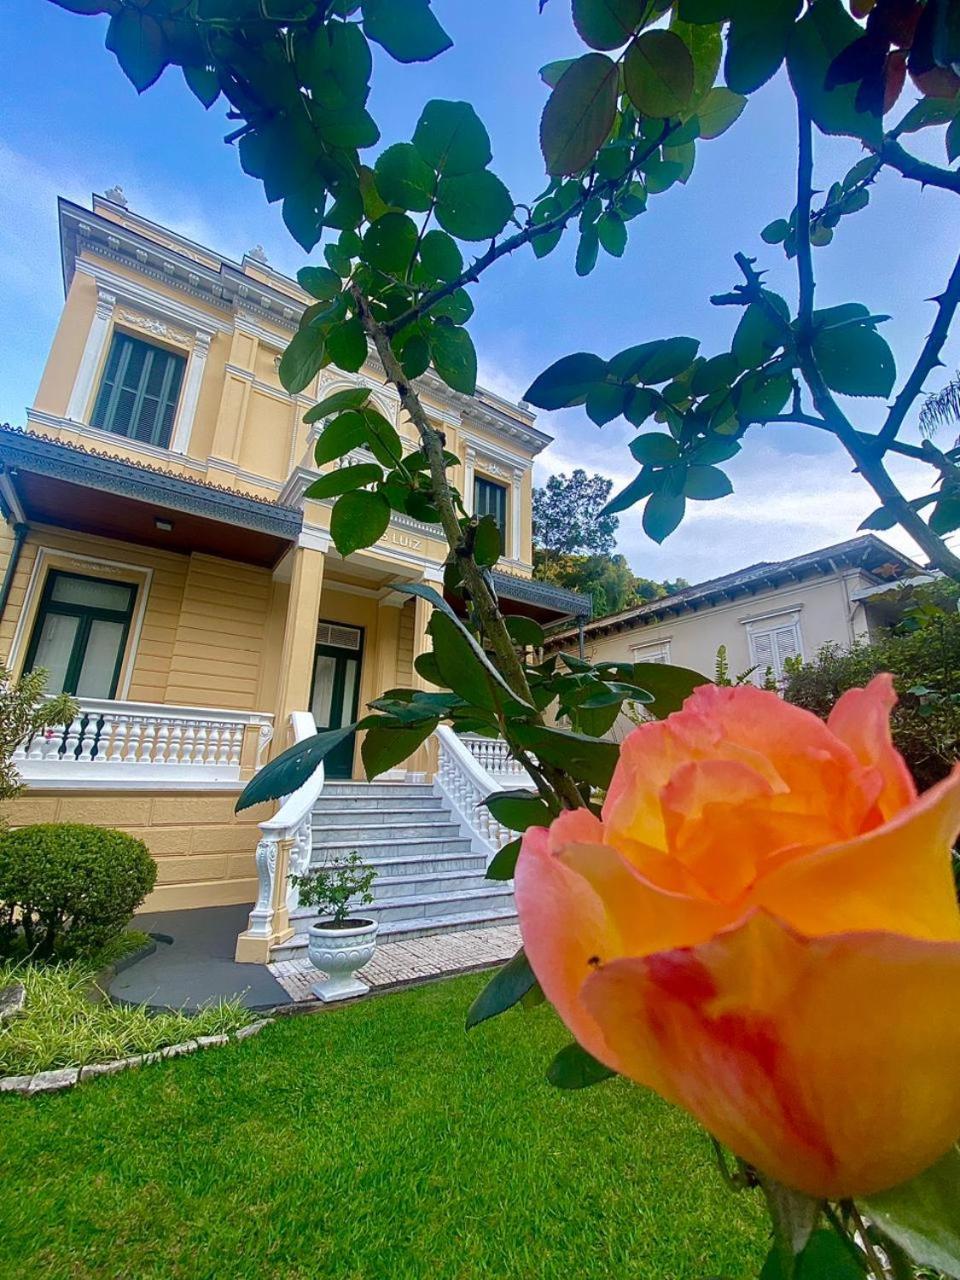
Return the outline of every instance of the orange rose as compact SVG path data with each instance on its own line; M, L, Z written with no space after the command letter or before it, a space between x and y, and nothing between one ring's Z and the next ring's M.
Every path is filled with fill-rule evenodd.
M544 991L580 1044L605 1064L686 1108L721 1142L774 1179L811 1195L834 1198L867 1194L903 1182L937 1160L960 1135L960 920L949 852L960 827L960 769L920 797L889 733L889 714L896 700L890 675L840 698L827 723L756 688L702 686L674 716L640 726L625 740L600 819L584 809L563 813L550 827L527 830L516 872L516 897L526 953Z

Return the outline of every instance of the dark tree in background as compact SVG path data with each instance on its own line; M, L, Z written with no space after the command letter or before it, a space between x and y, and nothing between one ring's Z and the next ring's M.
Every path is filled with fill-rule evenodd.
M612 488L612 481L598 474L590 476L581 468L576 468L569 477L565 474L551 475L543 488L535 488L533 495L533 534L535 545L542 550L548 559L565 555L611 555L619 522L616 516L602 514Z

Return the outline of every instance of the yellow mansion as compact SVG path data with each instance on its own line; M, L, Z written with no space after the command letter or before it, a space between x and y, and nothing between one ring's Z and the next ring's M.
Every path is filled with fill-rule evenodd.
M419 681L412 664L425 645L429 605L395 589L417 580L440 586L445 549L433 527L396 515L378 544L344 562L333 549L328 532L331 502L303 499L315 469L312 444L323 423L304 426L303 415L320 397L361 380L374 388L372 399L410 444L415 439L374 356L355 377L327 368L308 391L292 397L280 386L277 365L308 298L255 249L238 264L136 215L116 189L86 208L61 200L59 218L66 300L39 389L24 426L0 427L0 654L14 673L43 666L51 685L77 695L82 714L62 733L22 745L16 761L28 789L11 807L12 822L75 820L118 826L144 838L159 863L152 910L258 902L258 924L243 959L264 960L289 933L296 905L276 883L275 850L308 861L322 806L296 827L276 827L274 809L233 814L237 793L259 763L313 729L350 723L361 706L389 688ZM396 903L429 899L423 910L394 913L397 928L427 927L441 908L456 917L506 914L511 904L490 905L468 866L440 865L482 856L493 834L477 830L470 796L505 763L490 742L445 745L435 738L363 799L358 744L350 740L326 765L324 824L343 832L342 847L363 841L346 802L381 811L382 859L397 868ZM454 478L472 509L497 515L505 552L494 576L505 608L554 622L590 613L584 598L531 580L531 480L533 459L550 442L526 408L481 390L472 398L451 391L429 372L418 384L425 403L460 462ZM404 871L403 859L424 845L433 841L435 881ZM440 897L457 880L462 911Z

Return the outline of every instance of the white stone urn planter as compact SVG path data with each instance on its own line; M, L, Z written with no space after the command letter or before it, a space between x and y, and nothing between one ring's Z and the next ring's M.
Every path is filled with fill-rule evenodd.
M321 1001L331 1002L367 994L369 986L354 976L356 971L368 963L375 953L378 922L366 919L353 918L336 925L331 921L319 921L308 927L308 956L313 965L328 977L313 987L313 992Z

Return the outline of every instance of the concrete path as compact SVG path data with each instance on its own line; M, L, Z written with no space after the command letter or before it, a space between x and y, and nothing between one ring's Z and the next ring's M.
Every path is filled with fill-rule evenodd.
M515 925L502 926L433 935L406 941L385 942L378 947L370 964L359 971L357 976L376 990L491 966L509 959L520 946L520 931ZM307 959L285 960L266 967L282 986L290 999L297 1002L315 1000L312 989L321 976Z
M195 1009L222 999L240 998L249 1009L264 1009L290 1003L291 997L264 965L238 964L233 959L237 936L246 926L250 905L242 905L150 913L135 916L132 927L151 933L171 937L172 943L158 942L156 952L120 971L108 987L109 995L116 1000L160 1008Z

